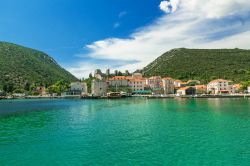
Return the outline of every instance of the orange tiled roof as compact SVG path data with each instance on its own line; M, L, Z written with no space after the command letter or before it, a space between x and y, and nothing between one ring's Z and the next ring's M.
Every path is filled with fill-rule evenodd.
M176 80L173 82L184 83L180 80Z
M213 80L209 83L223 82L231 82L229 80L219 79L215 79L217 80Z
M207 89L207 86L205 85L196 85L196 87L195 85L196 89Z
M240 84L234 84L233 86L238 89L239 89L243 86Z
M130 80L128 79L133 79L133 77L131 76L126 76L126 79Z
M161 77L159 76L154 76L152 77L148 78L150 79L161 79Z
M115 76L109 79L110 80L126 80L126 77L124 76Z
M172 80L174 79L170 77L167 77L163 78L163 80Z

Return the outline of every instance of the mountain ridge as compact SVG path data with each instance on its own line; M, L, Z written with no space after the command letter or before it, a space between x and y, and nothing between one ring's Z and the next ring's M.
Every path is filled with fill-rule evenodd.
M54 59L44 52L12 43L0 41L0 85L9 84L13 84L16 88L20 88L24 87L24 84L28 82L31 84L35 84L39 85L48 86L53 84L60 80L68 82L77 80L77 78L60 66Z
M152 76L156 75L163 76L170 76L177 79L187 80L190 79L197 79L207 82L214 79L219 78L229 79L237 82L250 80L250 50L238 49L198 49L176 48L178 49L173 49L163 54L145 67L142 70L145 76Z

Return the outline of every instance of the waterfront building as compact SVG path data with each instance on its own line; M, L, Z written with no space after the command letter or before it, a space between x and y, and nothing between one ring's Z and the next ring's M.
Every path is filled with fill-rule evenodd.
M143 75L140 73L133 73L132 76L133 79L143 79Z
M159 76L152 76L154 77L147 78L146 81L146 85L147 85L152 89L161 88L162 82L162 78Z
M248 86L248 88L247 92L250 93L250 86Z
M162 78L159 76L152 76L154 77L147 78L146 81L146 86L150 88L152 90L152 94L156 95L161 94L163 94L162 82Z
M129 85L130 88L131 86L132 92L139 91L144 91L146 83L146 80L144 79L129 79L128 85Z
M207 86L207 92L213 94L217 95L218 94L228 94L235 93L235 91L231 81L226 80L222 79L216 79L218 80L214 80L210 82Z
M239 93L241 90L242 85L240 84L234 84L232 87L232 93Z
M163 78L162 81L162 85L164 92L165 96L167 94L174 94L174 87L175 89L174 83L174 79L173 79L169 77L165 77L167 78Z
M87 86L87 84L82 82L72 82L70 85L70 87L68 91L61 94L61 96L66 97L79 96L83 95L87 95L88 91Z
M196 92L196 94L206 94L207 92L207 85L197 85L195 86Z
M107 92L107 88L108 86L106 81L98 80L93 80L92 83L91 88L91 92L92 96L106 96Z
M40 94L38 95L45 96L49 94L46 92L46 88L43 86L39 86L41 87L37 87L33 90L38 93Z
M175 88L178 88L187 86L187 82L183 82L180 80L175 80L174 83Z
M180 80L175 80L174 83L175 88L180 88L181 86L182 81Z
M195 87L183 87L177 90L177 95L181 96L190 95L195 95L196 94L196 90Z
M142 74L140 73L135 73L131 76L115 76L109 79L108 78L107 84L108 82L108 87L122 88L126 87L132 90L132 92L139 91L143 91L145 89L146 81L142 76Z
M87 84L84 82L74 82L70 84L70 93L73 95L84 95L88 93Z
M109 79L108 80L108 86L113 87L127 87L128 86L128 82L129 82L127 77L123 76L117 76L113 77Z

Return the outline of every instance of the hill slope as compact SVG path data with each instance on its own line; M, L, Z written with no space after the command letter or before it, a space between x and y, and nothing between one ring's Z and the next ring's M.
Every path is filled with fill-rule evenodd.
M46 54L42 52L32 49L5 42L0 42L0 85L7 84L12 84L16 87L23 87L26 82L39 84L46 85L50 85L60 80L69 81L73 81L77 79L71 74L64 69L59 66L53 59Z
M179 49L174 49L164 54L151 63L142 70L146 76L160 75L161 76L170 76L177 79L181 79L185 80L192 79L196 79L203 80L204 83L213 79L220 78L229 79L237 82L242 81L250 80L250 50L232 49L189 49L181 48Z

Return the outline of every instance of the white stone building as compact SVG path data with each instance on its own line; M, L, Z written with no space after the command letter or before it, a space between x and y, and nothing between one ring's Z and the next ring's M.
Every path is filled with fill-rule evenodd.
M150 87L152 89L154 89L161 88L162 82L162 78L159 76L155 76L153 77L147 78L146 81L146 85Z
M195 95L196 93L196 89L193 87L183 87L177 90L177 95L180 96L191 95Z
M82 91L83 93L87 93L87 84L84 82L74 82L70 84L70 90L73 91Z
M140 73L133 73L132 76L133 79L143 79L143 75Z
M165 96L167 94L174 94L174 87L175 89L174 80L172 78L168 77L162 79L162 84Z
M175 88L178 88L187 86L187 82L183 82L180 80L175 80L174 83Z
M108 86L106 81L97 80L93 80L92 82L91 89L91 94L94 96L106 96L107 94L107 90Z
M145 88L146 80L144 79L130 79L128 83L132 90L132 92L139 91L143 91Z
M74 82L70 84L70 89L68 93L67 91L67 95L86 95L88 92L87 84L84 82Z
M214 80L210 82L207 86L207 89L208 93L214 94L218 95L216 94L230 94L235 93L235 89L232 84L231 81L220 79L216 79L218 80Z
M109 79L108 82L108 86L113 87L127 87L128 85L128 79L124 76L116 76L114 77Z
M248 86L248 90L247 90L249 94L250 92L250 86Z

